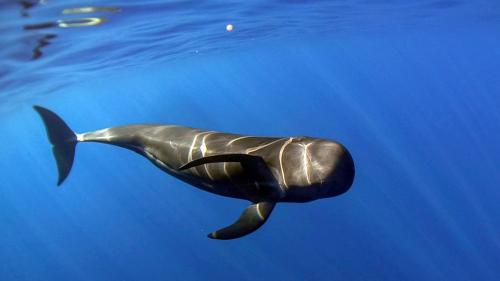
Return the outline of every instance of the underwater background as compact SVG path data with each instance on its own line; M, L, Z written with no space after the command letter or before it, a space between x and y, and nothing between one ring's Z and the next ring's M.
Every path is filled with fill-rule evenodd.
M0 1L0 280L448 280L500 280L500 2L492 0L364 1L46 1ZM356 176L352 188L344 195L303 204L278 204L267 223L255 233L232 241L209 240L205 235L233 222L248 203L203 192L162 172L144 158L115 146L87 143L78 145L73 170L61 188L56 186L57 170L42 122L31 106L38 104L55 111L78 133L114 126L141 123L167 123L232 133L268 136L310 136L337 140L347 147L355 160Z

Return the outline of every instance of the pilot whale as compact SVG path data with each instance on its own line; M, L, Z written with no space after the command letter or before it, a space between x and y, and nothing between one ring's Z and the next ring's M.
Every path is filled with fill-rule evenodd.
M209 234L208 238L219 239L235 239L255 231L265 223L278 202L304 202L336 196L345 193L352 185L355 174L354 162L349 152L342 144L330 140L307 137L265 137L249 136L209 131L174 125L134 125L114 127L80 134L76 133L58 116L53 112L40 106L33 106L43 120L58 168L58 180L57 185L61 185L68 175L73 163L76 145L80 142L96 142L109 144L129 149L145 157L160 169L173 176L202 190L223 196L247 200L251 203L233 224Z

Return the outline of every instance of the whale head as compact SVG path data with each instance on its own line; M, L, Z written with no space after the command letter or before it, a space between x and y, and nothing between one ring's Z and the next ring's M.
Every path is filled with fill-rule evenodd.
M316 195L318 199L336 196L346 192L351 186L353 182L355 173L354 163L350 153L343 145L337 142L328 140L320 140L316 139L307 146L307 151L309 159L310 174L310 179L313 181L312 184L316 189Z
M348 190L353 183L354 175L354 165L352 157L345 147L340 143L328 140L306 137L295 137L283 154L282 161L286 181L287 191L287 197L284 201L297 202L303 202L340 195Z

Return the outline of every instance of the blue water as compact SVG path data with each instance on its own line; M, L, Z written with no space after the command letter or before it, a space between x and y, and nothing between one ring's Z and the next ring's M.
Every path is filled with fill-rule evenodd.
M0 133L0 281L21 280L500 280L500 35L500 1L443 1L177 1L109 2L45 1L24 10L18 2L0 1ZM72 173L61 187L56 187L57 171L42 122L30 106L39 104L58 112L78 133L131 123L165 123L251 135L278 136L306 135L340 141L351 151L357 168L353 186L345 195L304 204L279 204L266 224L256 232L237 240L223 241L207 239L206 234L234 222L248 202L208 194L170 177L139 156L121 148L99 144L79 144ZM104 23L93 26L25 28L42 23L89 17L105 18ZM120 9L83 14L62 14L63 9L90 6ZM228 33L224 27L231 22L235 29Z

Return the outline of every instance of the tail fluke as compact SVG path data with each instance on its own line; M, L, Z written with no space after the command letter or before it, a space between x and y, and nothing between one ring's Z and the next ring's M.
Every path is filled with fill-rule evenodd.
M53 152L57 163L58 171L58 180L57 185L59 186L67 177L71 169L74 159L75 149L77 142L77 136L60 117L53 112L45 108L38 106L34 106L34 108L40 115L45 125L49 140L53 146Z

